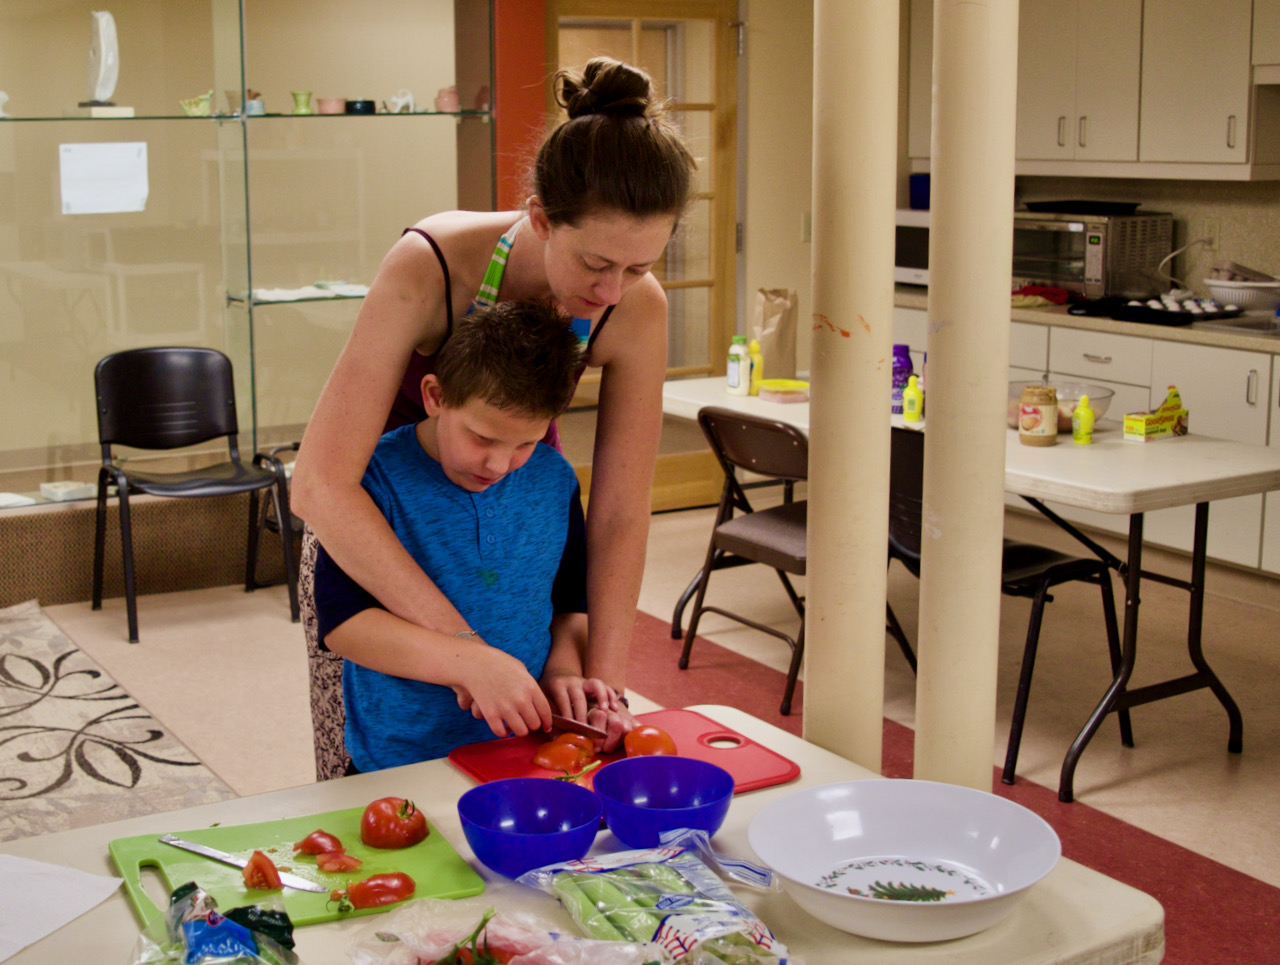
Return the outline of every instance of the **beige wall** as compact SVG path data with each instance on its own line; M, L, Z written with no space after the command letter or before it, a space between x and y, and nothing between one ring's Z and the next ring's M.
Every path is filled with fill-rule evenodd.
M747 77L745 110L747 131L745 171L739 172L745 183L744 300L739 312L749 330L755 293L760 288L795 288L798 294L797 366L808 369L810 334L810 245L802 233L811 205L812 131L812 76L813 24L811 3L792 0L749 0L744 4L747 27L746 52Z

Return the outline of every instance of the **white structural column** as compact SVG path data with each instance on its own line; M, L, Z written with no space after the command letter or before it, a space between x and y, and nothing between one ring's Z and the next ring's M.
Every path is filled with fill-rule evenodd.
M930 276L924 503L914 776L991 790L999 626L1012 227L1018 0L934 0Z
M815 0L814 11L813 253L810 454L804 737L876 772L880 769L882 736L892 323L899 5L877 0Z

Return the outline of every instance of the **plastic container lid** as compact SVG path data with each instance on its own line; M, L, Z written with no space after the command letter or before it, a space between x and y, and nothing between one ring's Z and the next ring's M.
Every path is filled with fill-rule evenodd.
M732 336L731 342L734 344L741 344L746 345L748 341L746 335L738 335L736 334Z

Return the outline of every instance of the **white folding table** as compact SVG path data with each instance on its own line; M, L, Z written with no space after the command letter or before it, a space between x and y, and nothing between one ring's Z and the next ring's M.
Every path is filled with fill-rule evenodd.
M1237 705L1205 659L1201 641L1209 502L1280 489L1280 450L1197 435L1144 443L1124 440L1117 424L1105 424L1095 432L1093 445L1023 446L1015 430L1008 430L1005 460L1005 490L1017 495L1074 536L1119 573L1125 582L1125 607L1121 664L1113 679L1066 754L1060 776L1059 799L1073 801L1074 772L1080 756L1108 713L1208 687L1226 710L1229 723L1228 751L1238 754L1242 749L1242 718ZM1143 577L1187 590L1190 595L1187 646L1194 672L1178 678L1127 690L1136 659L1140 585ZM728 395L724 377L669 381L664 385L663 408L665 414L694 420L702 407L712 405L789 423L808 432L809 403L776 403ZM1182 580L1142 570L1143 526L1145 512L1192 504L1196 507L1190 579ZM1127 560L1120 559L1043 504L1045 500L1129 517Z

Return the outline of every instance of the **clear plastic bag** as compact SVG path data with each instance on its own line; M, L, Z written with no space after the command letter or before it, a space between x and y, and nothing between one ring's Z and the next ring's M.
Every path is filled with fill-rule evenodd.
M656 848L606 854L536 869L517 879L555 895L584 933L596 938L618 941L653 941L678 965L787 965L789 953L766 926L735 895L713 867L730 878L771 890L774 886L770 873L747 862L714 854L705 832L684 831L664 836L664 844Z
M459 900L419 899L404 904L361 934L348 949L348 956L355 965L433 965L438 962L474 961L465 949L488 950L495 960L513 965L665 965L669 961L655 945L605 942L559 933L556 925L529 911L494 910L507 904L502 887L491 888L484 895ZM451 958L461 948L464 952Z
M292 925L278 894L265 895L260 903L219 912L215 899L192 882L175 889L163 917L152 921L140 932L131 965L233 965L301 965L292 950Z

